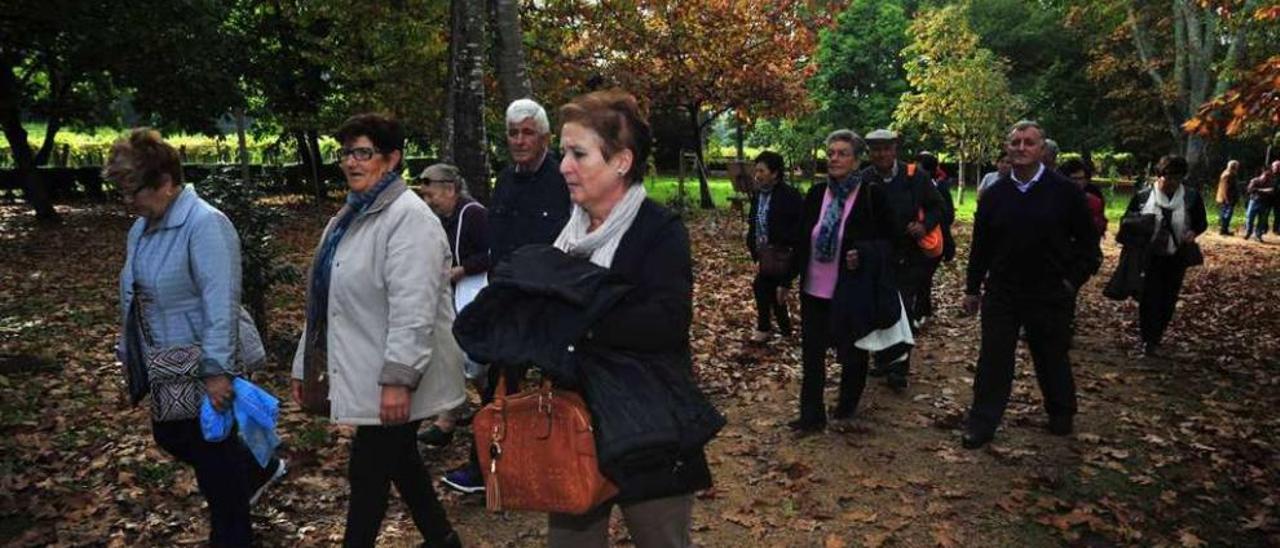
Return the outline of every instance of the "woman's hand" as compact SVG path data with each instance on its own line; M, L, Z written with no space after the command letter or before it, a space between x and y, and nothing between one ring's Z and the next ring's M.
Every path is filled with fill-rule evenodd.
M302 393L303 387L302 381L297 379L291 379L291 393L293 401L300 406L302 405L303 397Z
M1190 230L1186 230L1181 242L1185 243L1194 242L1198 236L1198 234Z
M231 403L234 398L234 393L230 377L226 375L215 375L204 378L205 389L212 405L218 411L225 411Z
M381 395L380 418L383 425L392 425L404 423L409 419L410 395L409 387L402 386L391 386L383 385L381 389Z

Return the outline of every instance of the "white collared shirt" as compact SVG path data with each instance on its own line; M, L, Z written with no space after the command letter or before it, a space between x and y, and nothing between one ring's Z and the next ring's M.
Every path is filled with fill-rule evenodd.
M1029 181L1023 182L1018 177L1016 171L1012 170L1010 172L1010 176L1019 191L1023 193L1028 192L1033 185L1041 178L1045 171L1045 167L1043 163L1039 163L1037 172Z

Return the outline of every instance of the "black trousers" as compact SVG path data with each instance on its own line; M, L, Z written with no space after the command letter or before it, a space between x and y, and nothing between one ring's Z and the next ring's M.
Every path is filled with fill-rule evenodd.
M413 521L429 546L444 540L452 530L444 509L437 497L417 447L416 434L420 421L413 421L405 424L389 426L374 425L358 426L351 447L348 475L351 491L346 521L344 547L374 547L388 504L390 486L393 482L401 498L409 508Z
M757 313L756 330L761 331L772 331L772 320L776 319L780 332L785 335L791 333L791 321L788 310L777 297L777 289L783 286L785 282L769 277L757 272L752 285L754 294Z
M249 499L251 495L252 474L261 473L261 468L235 431L221 442L208 442L204 440L198 419L152 423L153 436L159 446L178 460L194 468L199 489L208 503L210 515L210 545L220 547L249 546L252 542Z
M811 424L825 422L826 416L823 394L826 374L826 360L828 349L835 347L838 361L842 368L837 409L841 413L851 413L856 409L866 384L868 368L868 353L853 346L851 337L836 337L830 327L831 301L801 293L801 327L803 368L800 398L800 420Z
M1071 338L1070 326L1074 309L1075 295L1063 285L1047 284L1036 288L1002 287L996 284L988 288L982 304L980 353L973 387L974 397L969 419L969 430L980 433L992 433L1000 424L1010 396L1014 374L1015 354L1020 328L1025 328L1039 386L1042 393L1046 410L1050 416L1073 416L1077 411L1076 392L1068 354Z
M942 261L941 257L930 259L921 268L921 277L916 288L916 295L914 299L914 311L911 312L913 319L919 319L934 316L933 295L934 278Z
M1176 256L1157 256L1152 256L1146 270L1143 291L1139 300L1139 323L1141 339L1146 343L1159 344L1173 316L1184 280L1186 269Z

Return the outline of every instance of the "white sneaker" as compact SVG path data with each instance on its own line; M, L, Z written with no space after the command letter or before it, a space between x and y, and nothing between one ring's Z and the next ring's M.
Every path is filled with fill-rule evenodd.
M249 502L251 507L256 504L261 495L272 485L278 482L287 472L287 460L278 457L276 469L253 493Z

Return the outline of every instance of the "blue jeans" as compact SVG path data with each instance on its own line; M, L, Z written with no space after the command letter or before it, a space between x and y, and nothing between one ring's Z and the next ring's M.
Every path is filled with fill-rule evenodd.
M1246 212L1245 238L1255 235L1260 237L1266 232L1268 227L1269 205L1259 199L1250 199L1247 205Z
M1230 226L1234 211L1235 202L1225 202L1220 204L1219 218L1220 228L1220 233L1225 234L1230 234L1232 230Z

